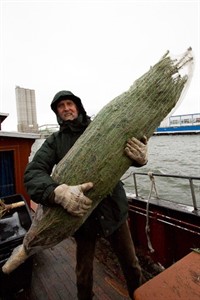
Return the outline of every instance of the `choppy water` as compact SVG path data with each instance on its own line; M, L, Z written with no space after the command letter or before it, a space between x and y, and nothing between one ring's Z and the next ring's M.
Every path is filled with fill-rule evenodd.
M151 172L160 174L164 174L200 177L200 134L195 134L193 135L180 135L158 136L153 136L149 141L148 145L149 158L148 163L146 166L139 168L130 168L123 177L126 191L129 192L135 193L134 188L133 180L132 176L129 176L132 172L144 172L146 173ZM190 205L192 202L189 180L183 179L156 177L156 187L159 197ZM139 195L146 197L149 196L151 186L151 182L148 176L143 176L137 176L137 180ZM198 207L200 207L200 181L194 180L193 183Z

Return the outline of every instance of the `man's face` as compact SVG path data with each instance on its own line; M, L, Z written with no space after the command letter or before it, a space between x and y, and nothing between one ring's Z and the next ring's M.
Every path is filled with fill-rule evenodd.
M78 110L76 104L71 100L65 99L67 100L61 100L57 105L57 113L58 115L63 121L72 120L76 119L78 116Z

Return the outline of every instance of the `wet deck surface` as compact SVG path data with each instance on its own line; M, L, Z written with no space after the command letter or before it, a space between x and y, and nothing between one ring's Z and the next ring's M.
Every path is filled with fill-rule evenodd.
M46 250L34 256L31 287L29 291L19 293L15 299L46 300L70 300L77 299L76 292L77 294L76 288L75 265L76 262L75 257L75 249L76 249L74 240L71 238L62 242L58 245L51 249ZM127 291L123 281L118 278L97 258L95 258L94 265L94 294L95 292L94 300L116 300L129 299Z

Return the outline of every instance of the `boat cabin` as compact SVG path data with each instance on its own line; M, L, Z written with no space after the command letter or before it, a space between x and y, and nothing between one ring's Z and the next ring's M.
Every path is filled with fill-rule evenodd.
M0 197L3 197L14 194L21 194L26 199L29 205L29 197L24 187L23 182L23 176L28 160L31 150L31 148L36 139L40 138L40 134L29 133L15 132L8 132L0 130L0 175L1 173L0 180ZM4 114L0 113L0 128L1 130L1 125L8 115L9 114Z

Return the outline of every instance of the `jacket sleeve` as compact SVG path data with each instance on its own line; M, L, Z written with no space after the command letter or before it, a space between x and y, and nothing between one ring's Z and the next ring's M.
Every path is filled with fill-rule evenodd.
M148 161L144 164L142 165L138 163L135 161L134 161L131 166L134 167L138 168L142 167L146 165Z
M48 205L52 202L49 200L51 195L54 190L59 184L53 181L51 174L54 166L57 162L56 147L55 137L56 136L52 135L44 142L40 148L36 153L33 159L27 166L24 175L24 183L28 193L31 198L34 202L43 204L44 205Z

